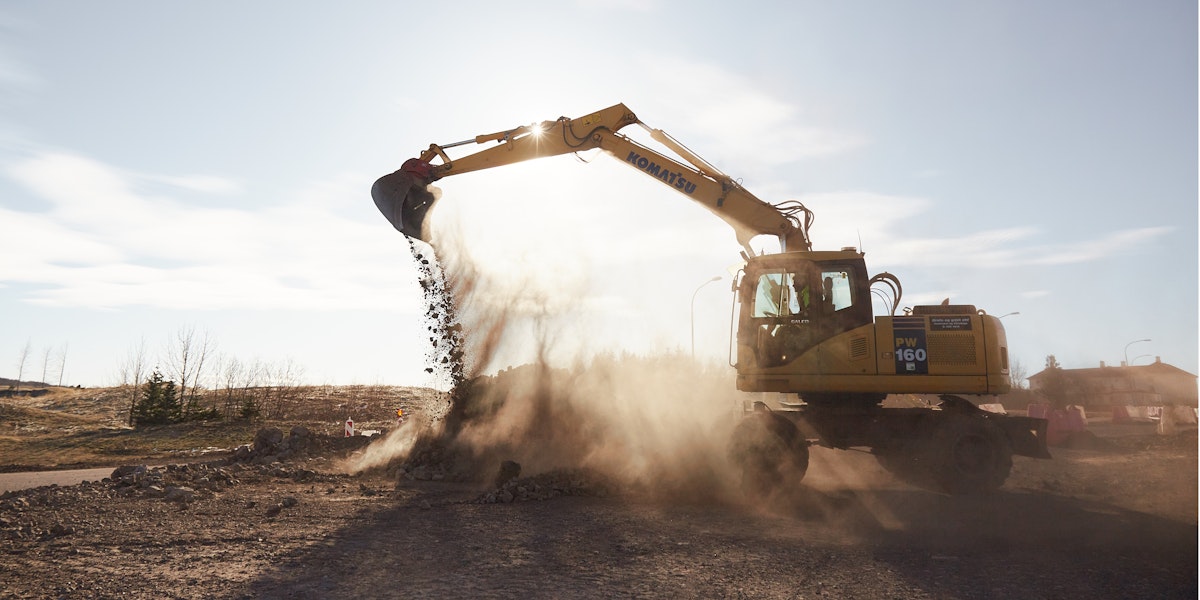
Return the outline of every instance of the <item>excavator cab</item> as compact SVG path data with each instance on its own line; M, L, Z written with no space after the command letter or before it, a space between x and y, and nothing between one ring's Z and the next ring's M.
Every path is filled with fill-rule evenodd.
M834 252L793 252L753 257L747 265L739 284L740 315L737 365L758 368L776 367L793 363L816 348L822 342L844 332L872 323L871 297L865 264L861 254L852 250Z

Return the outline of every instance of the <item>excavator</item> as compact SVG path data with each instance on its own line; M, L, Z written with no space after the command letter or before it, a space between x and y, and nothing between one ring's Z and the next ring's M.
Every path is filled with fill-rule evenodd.
M871 452L885 469L913 485L947 494L987 493L1001 487L1011 472L1013 455L1048 458L1045 420L984 411L962 396L999 395L1010 390L1008 346L1001 320L972 305L948 303L900 308L902 289L899 279L886 271L869 277L862 252L855 247L814 251L808 234L814 214L797 200L768 204L662 130L648 127L623 103L577 118L562 117L446 144L434 144L373 184L372 197L379 211L406 237L432 242L428 214L438 200L428 186L439 179L539 158L598 149L708 209L732 228L744 262L733 285L737 325L730 352L739 391L764 393L746 407L746 413L734 430L728 453L741 472L741 483L748 492L769 493L800 481L808 468L810 446ZM674 157L618 132L635 124ZM754 251L750 241L764 235L778 239L779 252ZM484 147L454 159L448 150L469 145ZM873 297L882 298L890 314L875 316ZM886 401L889 395L920 400L900 407Z

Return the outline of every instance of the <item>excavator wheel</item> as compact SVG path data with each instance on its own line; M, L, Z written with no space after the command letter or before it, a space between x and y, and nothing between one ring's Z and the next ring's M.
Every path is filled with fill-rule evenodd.
M786 483L797 483L803 478L808 468L809 458L808 444L793 422L785 417L768 411L759 411L746 416L733 432L729 452L730 459L741 471L741 483L744 492L752 496L765 496L780 488Z
M927 439L910 441L899 447L888 449L876 449L875 454L881 466L902 480L919 487L953 495L990 493L1000 488L1008 478L1012 465L1012 450L1001 429L986 419L969 415L949 415L938 421Z
M939 424L931 441L931 452L930 463L933 467L934 479L941 491L955 495L985 493L993 492L1002 486L1008 477L1012 467L1012 450L1002 430L986 419L964 415L954 415Z
M949 415L938 420L926 438L914 439L893 448L875 449L875 456L882 467L902 481L927 490L960 496L970 494L994 492L1003 485L1013 467L1013 451L1000 427L985 419L970 415Z

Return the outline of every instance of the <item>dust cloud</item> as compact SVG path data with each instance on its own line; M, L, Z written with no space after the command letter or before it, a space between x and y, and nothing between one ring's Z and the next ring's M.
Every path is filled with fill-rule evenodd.
M729 435L741 416L742 398L736 391L733 372L725 365L703 365L680 353L640 356L618 351L575 357L561 365L562 347L577 348L585 333L572 325L571 308L556 300L541 285L520 281L521 274L493 275L481 272L466 243L452 232L440 236L433 246L409 240L419 271L427 309L425 315L430 346L428 371L449 384L448 403L428 424L406 423L359 458L354 471L384 465L411 473L417 469L437 473L435 478L482 481L492 478L505 460L520 463L522 476L564 469L587 469L621 485L658 494L680 494L722 497L737 491L736 478L725 456ZM497 370L495 363L517 343L530 359L526 364Z

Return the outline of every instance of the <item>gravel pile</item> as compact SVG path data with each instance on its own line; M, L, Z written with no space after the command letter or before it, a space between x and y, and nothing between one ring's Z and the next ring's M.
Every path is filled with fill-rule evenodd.
M475 499L474 503L487 504L507 503L545 500L561 496L607 497L613 494L614 488L611 482L600 473L585 469L561 469L527 477L513 477L499 484L495 490L482 494ZM511 472L512 461L504 461L498 481L503 478L507 471Z
M395 465L389 466L388 473L400 480L469 482L480 480L478 473L470 467L473 461L466 460L460 453L449 447L441 437L428 436L418 441L411 452Z
M261 429L256 433L253 444L241 446L235 449L230 459L231 462L265 465L287 461L354 451L368 445L377 438L364 436L339 437L315 434L303 426L294 426L286 436L280 428L270 427Z
M521 465L510 459L501 462L492 480L494 489L478 496L473 503L489 504L544 500L561 496L605 497L615 493L617 487L606 477L597 471L582 468L560 469L521 478ZM481 472L481 461L462 456L438 439L431 439L420 444L401 463L389 467L388 474L400 480L421 481L474 482L488 481L488 476Z
M286 437L278 428L267 428L259 431L253 444L240 447L228 458L209 462L155 466L143 464L119 466L105 479L69 486L53 485L8 492L0 495L0 540L50 540L76 533L80 528L94 526L87 511L61 510L125 499L142 499L176 506L180 509L240 484L282 479L300 483L343 482L348 476L324 473L282 461L302 459L318 453L351 450L366 445L372 439L364 437L338 438L314 435L302 427L294 427ZM295 497L284 497L263 507L247 505L248 510L262 509L268 518L298 503Z
M344 480L347 476L322 474L302 467L277 464L271 465L253 465L216 461L208 463L182 464L153 467L145 465L129 465L116 468L110 476L98 481L86 481L78 485L68 486L54 485L9 492L0 496L0 540L48 540L76 533L79 528L95 526L88 511L71 510L79 507L128 499L167 503L182 509L191 504L243 483L258 483L274 479L285 479L300 483L324 483ZM267 517L275 516L281 509L296 505L296 498L285 498L264 508ZM254 510L257 506L247 504L246 509Z

